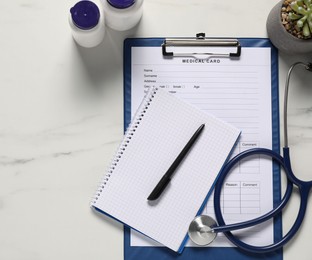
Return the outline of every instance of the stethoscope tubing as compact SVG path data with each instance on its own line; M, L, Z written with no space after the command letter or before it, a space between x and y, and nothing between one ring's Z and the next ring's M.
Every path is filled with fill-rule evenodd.
M221 214L221 192L225 179L229 173L232 168L239 162L247 157L255 155L264 155L268 156L272 158L279 163L282 167L286 169L283 158L279 154L274 152L271 150L263 148L253 148L255 149L250 149L243 152L239 154L230 160L222 171L222 174L219 176L215 186L214 201L215 208L217 220L219 219L217 213L220 212ZM255 219L239 223L227 225L219 223L220 226L214 227L213 231L217 233L222 232L232 231L249 227L259 224L268 220L282 211L282 210L286 205L291 195L293 187L292 183L288 181L286 191L279 205L269 212Z
M298 61L291 66L288 72L285 88L284 103L284 140L283 157L272 150L264 148L256 148L245 151L237 155L228 162L225 166L216 182L214 197L214 205L216 218L218 225L212 228L213 233L223 232L230 241L239 248L254 253L264 253L278 250L293 238L299 229L303 221L307 206L309 194L312 187L312 181L303 181L298 179L294 174L291 167L290 158L290 154L288 144L287 118L288 93L290 76L295 66L299 65L304 66L307 70L312 71L312 64L310 63L306 64ZM254 155L262 155L270 157L284 169L287 179L287 185L286 190L281 200L278 205L275 205L273 209L264 215L248 221L227 225L225 223L221 211L221 191L226 177L233 167L240 161L245 158ZM292 193L294 185L298 187L300 198L300 204L298 214L294 223L290 230L278 241L266 246L255 246L244 243L233 235L231 231L237 230L257 225L280 215L287 204Z
M308 198L312 185L311 181L308 182L302 181L295 177L292 171L290 163L289 148L284 146L283 151L283 157L271 150L263 148L256 148L245 151L239 154L227 163L216 183L215 188L214 200L216 220L219 226L213 227L213 232L220 233L218 232L223 232L228 239L236 246L244 250L255 253L265 253L277 250L281 248L293 238L299 229L303 221L307 206ZM226 177L233 167L240 161L245 158L254 155L263 155L271 157L275 161L283 168L287 177L287 185L286 190L280 202L274 209L259 217L248 221L227 225L225 223L221 211L221 191ZM284 236L278 241L272 244L265 246L255 246L247 244L235 237L231 232L232 231L254 226L273 218L279 215L287 204L292 193L294 184L298 187L301 201L297 217L292 227L285 236Z
M240 249L254 253L268 253L280 249L293 238L299 229L303 221L307 206L310 191L312 187L312 181L304 181L297 178L293 173L290 160L290 151L288 145L287 120L287 115L288 93L290 76L294 67L298 65L304 66L307 71L312 71L312 63L297 62L292 65L288 72L285 88L284 105L284 141L283 156L272 150L265 148L256 148L247 150L240 153L234 157L227 163L225 165L216 181L214 191L214 206L216 222L208 216L196 217L191 224L189 229L189 233L193 241L200 244L212 242L216 234L221 232L235 245ZM262 216L243 222L226 225L221 212L221 189L222 191L224 181L235 165L237 165L241 160L254 155L266 156L273 160L273 162L283 169L287 178L287 184L285 193L279 202L274 204L272 210ZM275 220L277 216L281 216L283 210L287 204L291 196L293 190L293 186L297 186L300 197L300 202L298 214L293 225L287 233L278 240L269 245L261 246L254 246L245 243L233 235L232 231L238 230L258 225L271 219ZM210 230L203 233L214 233L214 236L208 236L204 239L201 235L202 231L197 229L197 225L204 225Z

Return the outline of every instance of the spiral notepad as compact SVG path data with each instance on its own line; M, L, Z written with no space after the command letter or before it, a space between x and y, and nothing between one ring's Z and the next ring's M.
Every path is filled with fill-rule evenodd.
M163 89L151 88L146 95L135 115L113 160L107 172L104 176L94 197L91 204L95 209L114 218L160 243L177 252L181 252L187 240L187 230L190 222L200 212L210 193L217 176L233 148L240 133L235 127L220 120L211 115L200 110L168 93ZM148 202L147 197L199 126L204 123L205 128L198 139L176 171L170 183L158 201L154 202Z

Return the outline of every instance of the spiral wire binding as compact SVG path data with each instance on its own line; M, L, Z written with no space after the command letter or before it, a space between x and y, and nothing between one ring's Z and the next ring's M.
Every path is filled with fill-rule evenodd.
M100 196L113 173L118 163L122 157L126 149L138 127L145 114L151 103L158 89L157 87L152 87L149 91L146 95L146 96L140 107L138 110L138 114L136 114L132 122L131 122L126 130L123 141L118 148L116 153L112 160L107 172L102 179L95 194L92 199L91 206L96 204L96 203ZM142 106L144 108L140 109Z

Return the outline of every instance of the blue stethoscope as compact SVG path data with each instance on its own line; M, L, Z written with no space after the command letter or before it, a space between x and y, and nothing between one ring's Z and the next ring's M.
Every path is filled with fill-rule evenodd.
M293 238L301 226L306 210L309 193L312 187L312 181L302 181L295 176L291 168L289 148L288 145L287 120L287 109L289 82L291 73L295 66L299 65L304 66L307 71L312 71L312 63L307 63L297 62L292 65L288 72L285 86L284 103L284 138L283 157L272 150L263 148L256 148L247 150L239 154L230 160L225 166L216 182L214 194L214 206L216 221L212 218L210 216L204 215L197 216L190 224L188 233L191 240L198 245L209 245L216 237L217 233L221 232L235 245L239 248L254 253L262 253L274 251L282 247ZM283 168L287 177L287 185L285 193L278 206L269 212L257 218L244 222L226 225L221 212L221 208L220 197L223 184L228 174L235 165L242 160L255 155L263 155L273 159L276 162ZM298 188L301 200L298 214L292 227L285 236L284 236L277 242L270 245L262 246L254 246L245 243L233 235L231 231L238 230L254 226L266 221L279 215L287 203L291 195L294 184Z

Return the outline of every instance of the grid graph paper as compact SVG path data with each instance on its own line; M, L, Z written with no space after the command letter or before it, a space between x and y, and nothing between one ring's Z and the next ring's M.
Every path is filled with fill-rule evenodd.
M95 208L111 216L175 251L179 251L187 233L188 226L202 205L216 178L238 138L240 131L231 125L222 121L211 115L198 109L161 89L151 88L145 97L134 117L117 152L114 157L110 166L102 181L91 204ZM197 129L204 122L205 128L198 139L177 169L170 183L158 201L148 202L147 197Z

